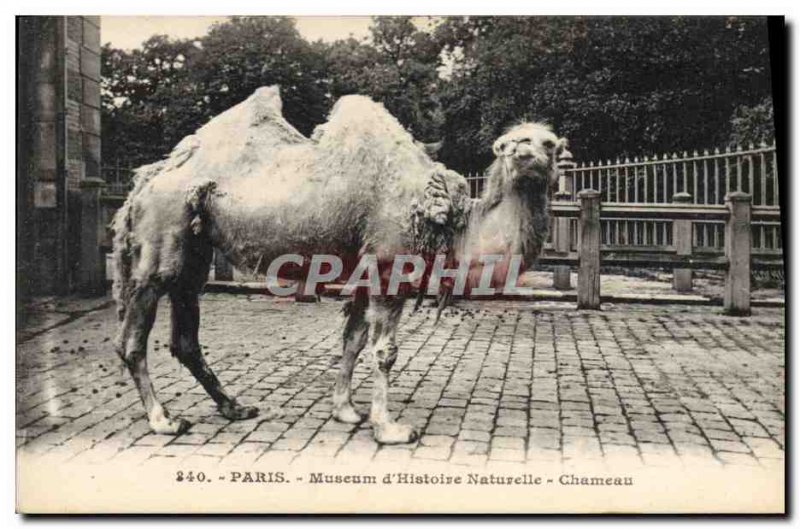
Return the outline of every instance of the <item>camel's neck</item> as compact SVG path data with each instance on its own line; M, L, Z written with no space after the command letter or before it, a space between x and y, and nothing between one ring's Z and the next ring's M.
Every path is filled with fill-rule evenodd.
M517 254L522 255L525 266L530 266L539 254L549 231L549 202L547 182L549 178L544 177L537 179L526 179L518 181L500 181L490 182L488 191L475 207L465 237L464 252L473 256L491 254Z

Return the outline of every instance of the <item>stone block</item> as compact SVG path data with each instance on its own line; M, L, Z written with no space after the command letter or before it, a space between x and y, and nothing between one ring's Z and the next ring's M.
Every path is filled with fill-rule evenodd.
M83 156L83 140L81 132L79 130L69 129L67 131L67 159L72 160L81 160Z
M91 79L98 81L100 80L100 55L84 47L82 50L80 60L81 66L80 68L83 75Z
M83 103L94 108L100 108L101 102L101 98L100 83L94 80L84 78L82 79L83 85Z
M66 19L67 34L67 38L73 41L78 43L82 42L83 34L83 22L82 17L78 16L67 16Z
M83 133L83 158L86 165L86 177L99 177L101 169L101 140L99 136L89 133Z
M34 182L34 207L39 208L55 208L57 205L57 190L55 182Z
M55 123L49 122L40 122L35 125L34 129L32 150L34 154L34 167L38 174L39 179L53 179L45 175L53 175L56 168L56 155L57 151L56 146L56 128Z
M82 42L84 46L95 53L100 53L100 30L99 26L92 23L88 17L83 17L83 37Z
M36 99L34 108L31 109L34 117L44 121L55 121L56 117L56 91L54 83L41 82L36 84Z
M83 98L83 88L82 84L83 80L81 75L78 71L72 70L67 70L67 98L80 102Z
M101 132L101 114L99 109L84 105L82 106L81 113L81 122L83 131L91 133L99 136Z

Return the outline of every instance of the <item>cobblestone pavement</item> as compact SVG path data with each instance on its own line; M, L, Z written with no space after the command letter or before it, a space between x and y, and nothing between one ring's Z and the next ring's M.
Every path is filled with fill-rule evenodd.
M483 465L489 461L637 460L643 465L783 465L784 449L784 309L757 309L751 318L724 317L716 307L605 305L602 312L576 311L571 304L489 301L464 303L446 312L438 326L430 309L404 318L399 335L399 358L394 368L390 403L395 415L421 429L422 438L410 445L380 447L372 440L369 425L343 425L330 419L331 393L341 347L342 301L327 299L314 305L260 296L206 294L202 299L202 340L207 357L227 389L244 403L281 406L286 415L279 420L226 421L200 387L168 353L168 308L165 301L151 339L149 361L157 391L168 410L195 423L190 432L178 437L150 434L135 388L111 348L115 325L114 307L95 303L95 309L28 338L17 347L17 445L55 461L135 463L164 459L242 464L310 457L397 462L412 459L447 460L454 464ZM371 398L370 358L365 352L354 376L354 402L366 408Z

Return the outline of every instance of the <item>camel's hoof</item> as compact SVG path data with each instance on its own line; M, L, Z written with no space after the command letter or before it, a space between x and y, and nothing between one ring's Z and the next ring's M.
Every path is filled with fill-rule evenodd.
M394 444L411 443L415 441L419 438L419 432L412 426L396 422L390 422L383 424L373 426L373 434L376 442L383 444Z
M157 434L172 435L180 435L188 431L192 424L192 423L182 418L172 419L164 418L164 419L156 423L151 422L150 425L152 430Z
M357 424L363 422L367 415L359 413L351 404L345 404L335 409L332 414L334 419L340 422L348 424Z
M220 413L226 418L232 421L245 420L256 417L259 413L259 409L256 407L239 405L234 403L234 404L219 406Z

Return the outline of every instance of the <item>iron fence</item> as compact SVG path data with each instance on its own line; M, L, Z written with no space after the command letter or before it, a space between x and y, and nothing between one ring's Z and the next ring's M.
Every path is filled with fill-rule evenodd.
M107 186L104 193L110 196L126 196L133 186L133 179L134 169L129 167L123 167L118 164L111 166L103 166L101 169L101 175Z

